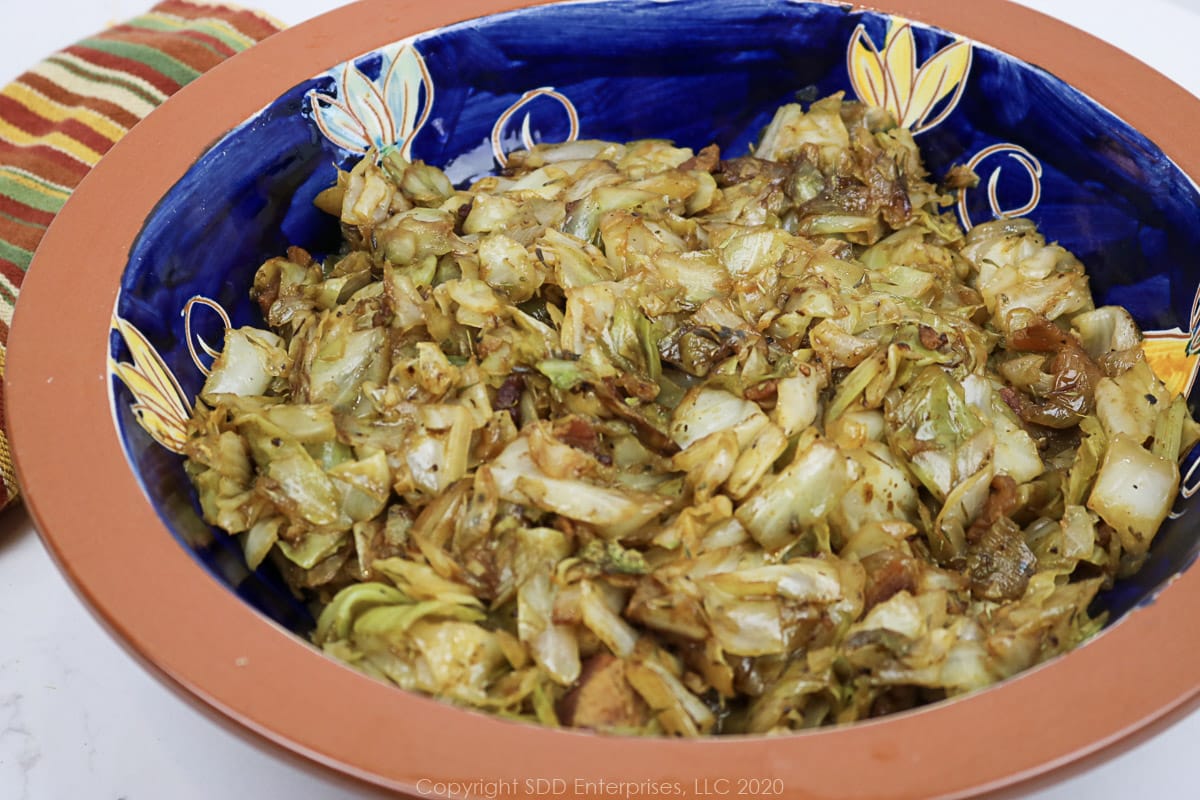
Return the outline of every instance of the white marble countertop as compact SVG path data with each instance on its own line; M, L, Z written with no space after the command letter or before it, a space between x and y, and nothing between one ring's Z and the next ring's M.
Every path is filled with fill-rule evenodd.
M380 797L377 792L310 765L229 726L159 682L114 641L76 597L49 558L23 509L0 514L0 745L0 800L186 800L286 798L293 800L355 800ZM1118 45L1200 96L1200 0L1021 0L1025 4L1058 17ZM1037 800L1198 797L1200 712L1195 713L1122 755L1029 796ZM108 24L143 12L153 0L0 0L0 85L46 54ZM239 0L294 24L340 4L327 0Z

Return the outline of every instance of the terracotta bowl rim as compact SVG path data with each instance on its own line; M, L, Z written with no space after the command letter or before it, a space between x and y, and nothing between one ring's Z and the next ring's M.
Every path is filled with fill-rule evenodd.
M993 688L948 703L874 722L784 737L735 737L697 741L649 740L561 731L507 722L384 686L335 662L246 606L193 560L167 532L137 483L118 440L109 402L108 344L110 320L129 249L154 205L212 143L288 89L336 64L416 33L490 13L541 4L527 0L461 0L433 5L414 0L363 0L284 31L190 83L120 141L83 182L52 225L24 282L10 342L6 389L15 456L27 506L58 564L92 609L135 654L225 716L298 754L380 786L427 795L454 781L463 794L484 794L466 782L483 779L511 781L508 796L536 795L535 778L558 779L578 795L581 781L678 782L665 793L695 795L704 781L780 778L784 797L930 798L958 796L1015 785L1111 747L1195 704L1200 690L1200 629L1186 623L1200 604L1200 571L1192 569L1085 647ZM1050 71L1139 129L1189 176L1200 176L1200 149L1189 146L1185 132L1200 129L1200 101L1163 76L1111 45L1040 13L1002 0L882 0L867 7L950 30ZM79 242L88 243L82 265Z

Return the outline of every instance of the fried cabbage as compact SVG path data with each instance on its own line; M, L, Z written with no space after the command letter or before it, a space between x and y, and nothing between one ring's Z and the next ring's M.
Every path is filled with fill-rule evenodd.
M240 536L251 568L269 561L318 612L314 644L370 676L467 706L544 724L648 735L771 733L864 719L979 689L1079 645L1103 625L1089 610L1098 591L1139 567L1179 488L1179 460L1199 439L1200 429L1144 362L1137 327L1122 308L1094 308L1082 263L1025 220L994 220L964 233L945 210L950 199L928 180L912 137L884 112L834 97L781 109L752 153L723 160L715 145L696 152L658 140L543 145L512 155L505 173L456 189L436 167L372 151L316 200L341 221L344 248L319 258L297 247L261 266L251 289L267 327L230 330L196 405L185 456L205 520Z

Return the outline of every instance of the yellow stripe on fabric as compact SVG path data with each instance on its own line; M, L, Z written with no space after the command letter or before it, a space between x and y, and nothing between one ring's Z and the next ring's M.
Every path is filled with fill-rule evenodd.
M62 70L78 78L89 94L108 99L108 91L113 88L119 89L138 99L151 110L166 99L168 95L144 79L123 70L105 67L71 53L59 52L37 66L33 71L38 72L43 65L52 64Z
M97 111L82 107L65 105L19 82L13 82L0 89L0 94L18 102L37 115L51 122L61 122L67 120L75 120L115 143L128 130Z
M0 139L14 145L23 147L44 146L60 151L89 166L93 166L100 158L102 154L73 138L59 131L55 131L42 135L34 135L0 118Z
M186 0L192 5L202 7L211 5L214 12L238 12L248 14L266 22L278 31L288 27L285 22L264 11L236 3L222 1L218 3L208 2L204 0ZM234 27L234 20L230 18L222 18L222 22Z
M27 205L47 211L57 211L70 195L71 190L20 168L0 164L0 191L4 188L2 184L10 182L34 195L39 195L46 198L46 205L38 204L22 198L17 198Z
M123 67L107 67L90 58L63 51L52 56L46 60L64 67L69 71L90 82L93 94L101 98L110 87L118 87L135 95L156 106L164 101L170 93L159 88L147 79L135 74Z
M23 204L33 209L54 214L60 210L66 199L66 193L49 190L42 186L35 184L22 176L17 177L0 169L0 195L6 195Z
M158 104L149 101L139 94L119 86L105 83L103 79L99 80L81 75L59 64L49 61L45 61L33 67L30 71L71 93L83 96L99 96L139 118L146 117Z
M127 24L131 26L153 30L171 32L185 28L207 34L236 50L243 50L255 43L254 39L243 34L235 28L222 20L213 18L189 19L161 12L151 12L130 20Z

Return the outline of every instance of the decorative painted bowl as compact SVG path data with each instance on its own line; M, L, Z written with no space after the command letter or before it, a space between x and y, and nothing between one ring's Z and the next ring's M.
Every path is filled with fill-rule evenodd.
M550 730L483 716L380 684L322 656L303 640L312 618L269 570L247 571L237 544L203 524L179 454L184 422L225 327L261 322L247 291L257 265L294 243L317 253L336 247L339 226L312 206L314 195L371 146L437 164L460 184L502 168L510 151L541 141L664 137L697 149L715 141L725 154L744 152L780 104L840 92L889 109L915 136L935 177L966 163L983 178L978 188L960 191L955 209L965 227L1000 216L1028 216L1088 265L1097 302L1125 304L1148 333L1147 358L1173 390L1190 392L1200 357L1200 236L1199 153L1186 147L1185 132L1200 129L1200 103L1143 65L1076 30L1000 0L881 2L877 11L800 0L605 0L527 7L519 0L462 0L438 6L368 0L280 34L186 87L106 157L66 206L37 255L16 316L9 367L10 419L27 503L63 569L120 638L165 675L250 729L328 765L385 786L426 794L483 795L501 784L512 797L548 791L583 797L586 782L615 779L694 795L716 785L787 797L925 797L958 795L1015 783L1087 756L1191 706L1199 688L1200 635L1190 621L1200 606L1200 574L1185 571L1198 552L1195 457L1185 462L1183 491L1142 572L1104 595L1111 626L1083 648L988 690L876 722L783 737L689 741L645 740Z

